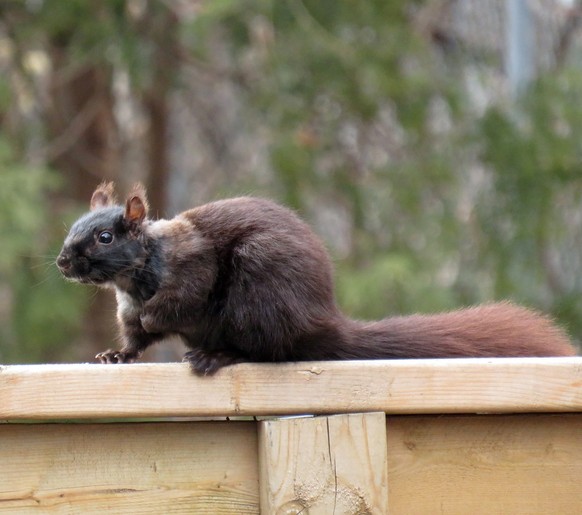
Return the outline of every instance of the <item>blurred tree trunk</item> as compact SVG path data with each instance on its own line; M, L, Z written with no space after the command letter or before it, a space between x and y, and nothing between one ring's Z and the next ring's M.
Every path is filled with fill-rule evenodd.
M104 180L114 180L118 174L120 160L114 111L114 103L111 87L111 71L104 63L85 63L75 64L68 51L70 47L66 38L61 35L50 42L49 54L52 71L45 115L49 134L48 139L47 159L50 164L61 171L65 179L64 194L88 206L91 194L97 184ZM82 341L89 349L83 349L83 359L89 359L97 352L110 346L116 334L114 299L110 292L100 289L95 293L85 320L86 333L82 337Z
M148 119L148 128L145 139L148 168L146 183L147 190L153 216L163 217L167 215L168 197L168 188L170 171L168 134L170 115L170 98L175 76L179 65L176 37L178 33L178 19L175 12L167 8L160 9L154 5L143 35L152 47L151 58L151 74L149 83L142 93L142 105Z
M151 209L152 217L162 217L166 214L167 204L167 190L169 170L167 142L168 119L169 115L168 108L167 89L162 85L155 85L145 93L143 104L149 119L149 125L146 137L146 146L148 169L148 176L146 180L146 186Z
M104 65L91 64L71 65L72 60L67 55L66 46L52 45L50 53L52 72L50 79L49 100L46 112L49 131L48 159L51 164L61 170L66 178L68 194L87 204L96 184L103 180L112 180L116 178L119 165L119 153L116 145L117 137L116 125L113 111L114 102L111 90L110 70Z

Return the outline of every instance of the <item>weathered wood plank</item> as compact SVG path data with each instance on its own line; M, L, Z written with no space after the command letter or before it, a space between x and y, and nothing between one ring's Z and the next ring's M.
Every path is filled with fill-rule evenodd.
M582 412L582 358L504 358L500 359L467 359L244 364L225 368L213 377L197 377L191 374L186 364L70 365L5 366L0 368L0 420L76 418L206 416L324 414L377 411L401 414L498 412Z
M259 452L261 513L308 513L314 515L387 514L386 426L384 413L369 413L318 417L283 419L259 422Z
M543 515L550 514L579 515L582 508L582 489L579 484L582 473L582 414L544 415L527 415L387 417L389 511L394 514L421 515L436 513L450 515L482 514Z
M199 422L198 423L68 424L0 425L0 513L87 514L155 514L166 513L259 514L258 465L256 423L239 423Z

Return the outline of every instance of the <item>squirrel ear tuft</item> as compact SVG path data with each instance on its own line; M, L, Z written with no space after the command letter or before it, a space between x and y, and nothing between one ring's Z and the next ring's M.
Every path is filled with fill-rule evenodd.
M97 209L111 206L115 203L114 184L113 182L109 182L103 181L97 188L94 192L91 199L90 204L90 209L93 210Z
M141 183L137 183L133 188L127 198L125 212L125 219L132 224L141 224L146 217L148 212L149 206L146 194L145 189Z

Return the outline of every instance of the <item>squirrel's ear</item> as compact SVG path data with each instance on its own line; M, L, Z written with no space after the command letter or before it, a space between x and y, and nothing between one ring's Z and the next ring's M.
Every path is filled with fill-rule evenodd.
M137 183L128 196L126 201L125 218L129 223L136 225L141 224L146 217L148 212L149 206L146 194L145 189L141 183Z
M90 204L90 209L93 210L97 209L111 206L115 203L114 184L113 182L109 182L103 181L97 188L94 192L91 199Z

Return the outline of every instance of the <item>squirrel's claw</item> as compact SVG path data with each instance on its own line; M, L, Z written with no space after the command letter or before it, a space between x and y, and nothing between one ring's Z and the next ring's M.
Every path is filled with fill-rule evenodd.
M105 351L97 354L95 357L98 360L103 364L109 364L132 363L138 357L130 353L116 350L109 349Z

